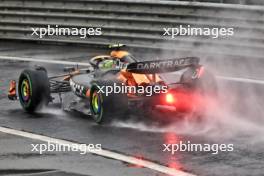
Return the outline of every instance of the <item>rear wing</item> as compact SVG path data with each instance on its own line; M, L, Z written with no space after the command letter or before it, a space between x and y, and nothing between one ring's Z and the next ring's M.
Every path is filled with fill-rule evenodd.
M159 73L172 72L177 71L183 69L187 67L194 66L198 65L200 59L196 57L188 57L184 58L181 58L165 60L157 60L151 61L137 62L128 64L126 69L128 72L146 74L150 74Z

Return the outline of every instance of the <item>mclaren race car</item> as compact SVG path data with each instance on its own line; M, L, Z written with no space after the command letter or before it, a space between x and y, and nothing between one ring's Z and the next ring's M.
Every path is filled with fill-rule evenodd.
M129 109L142 110L153 109L169 111L175 114L182 113L201 113L206 106L202 103L206 96L215 94L217 88L214 76L199 64L199 58L195 57L178 58L165 60L139 61L128 52L127 52L124 45L119 44L117 45L111 45L112 52L108 55L97 56L90 59L88 68L79 68L69 67L65 68L65 74L49 77L46 68L38 66L34 69L25 69L20 75L17 86L15 80L11 81L8 95L9 99L14 100L19 99L21 105L24 110L31 113L46 105L55 99L51 96L55 93L59 94L67 92L72 92L86 103L85 108L89 109L91 115L95 122L100 123L108 121L116 117L122 117Z

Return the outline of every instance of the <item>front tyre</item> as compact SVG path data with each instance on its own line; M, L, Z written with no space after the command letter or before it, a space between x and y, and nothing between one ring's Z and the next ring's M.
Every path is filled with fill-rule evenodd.
M42 70L24 70L20 75L19 79L18 88L18 92L20 103L23 109L28 112L31 113L35 112L37 110L44 105L48 104L48 103L50 99L50 91L49 82L46 71Z
M127 111L128 107L127 95L125 94L112 92L108 94L101 92L99 88L103 87L103 86L107 87L110 86L112 87L116 85L117 86L121 86L121 85L118 81L108 80L97 80L92 82L90 92L90 104L89 102L90 107L91 115L95 122L97 123L101 123L108 122L112 120L116 117L121 116Z

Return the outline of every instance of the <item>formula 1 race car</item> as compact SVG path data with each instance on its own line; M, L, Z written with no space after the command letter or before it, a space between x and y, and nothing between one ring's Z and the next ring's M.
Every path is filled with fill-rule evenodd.
M124 45L111 45L113 50L110 55L97 56L90 59L88 68L80 68L68 67L64 70L66 74L48 77L47 70L43 67L38 66L33 70L26 69L20 75L17 87L15 79L11 81L8 95L9 99L14 100L18 98L23 109L30 113L37 111L42 106L52 102L54 98L50 95L57 93L73 92L77 96L86 103L87 109L89 108L91 117L98 123L106 122L117 116L120 117L126 113L129 109L143 110L152 109L160 109L176 113L191 113L195 112L199 113L206 107L203 103L204 97L214 95L217 90L216 82L214 76L199 64L199 58L195 57L178 58L165 60L139 61L124 49ZM179 76L179 80L175 79Z

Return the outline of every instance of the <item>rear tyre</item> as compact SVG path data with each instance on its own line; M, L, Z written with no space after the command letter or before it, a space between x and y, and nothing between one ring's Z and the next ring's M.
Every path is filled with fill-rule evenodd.
M91 86L90 95L90 101L89 105L90 107L91 115L95 122L100 124L101 123L109 122L115 118L123 116L126 111L127 113L128 106L127 94L118 93L114 93L112 92L108 94L101 92L99 88L102 88L103 86L108 87L121 86L121 85L122 84L117 81L109 80L97 80L92 82Z
M201 67L195 68L190 68L184 72L181 78L181 82L189 88L196 95L198 95L198 100L194 102L192 102L193 104L193 108L192 113L199 119L203 119L201 118L205 115L206 109L206 107L210 107L208 105L212 99L217 98L218 92L217 83L214 75L209 71L205 69L200 66ZM198 75L199 69L204 69L202 70Z
M37 110L43 106L41 105L47 105L50 99L50 91L49 82L46 71L44 70L24 70L20 75L19 79L18 88L18 92L20 103L23 109L28 112L31 113L35 112Z
M203 68L199 67L200 68L190 68L184 72L182 76L181 77L181 83L185 84L186 86L203 95L216 95L218 90L217 89L217 83L214 75L209 71ZM202 73L198 76L197 69L203 69Z

